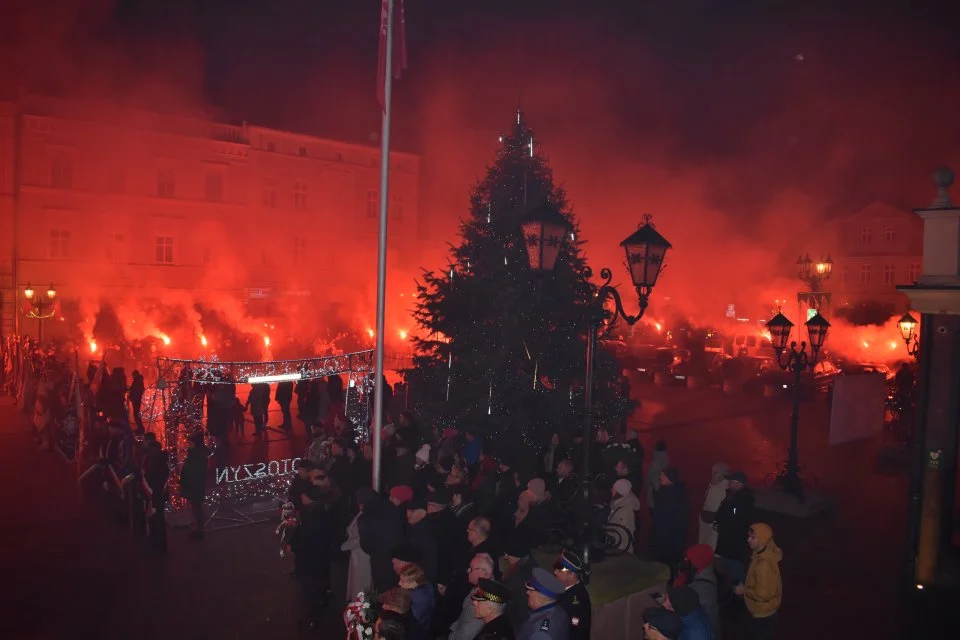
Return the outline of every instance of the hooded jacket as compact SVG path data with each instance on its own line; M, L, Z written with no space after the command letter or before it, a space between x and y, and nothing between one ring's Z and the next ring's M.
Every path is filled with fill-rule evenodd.
M759 550L752 553L744 587L744 599L746 606L752 617L757 618L769 617L778 611L782 598L782 585L779 565L783 554L773 539L772 529L764 523L757 523L751 526L757 539L764 546Z
M618 548L622 551L627 552L632 552L634 548L635 533L635 512L639 511L641 507L640 502L634 493L629 492L624 496L620 496L612 500L610 507L610 513L608 517L608 523L618 525L630 533L630 538L621 537L619 540Z

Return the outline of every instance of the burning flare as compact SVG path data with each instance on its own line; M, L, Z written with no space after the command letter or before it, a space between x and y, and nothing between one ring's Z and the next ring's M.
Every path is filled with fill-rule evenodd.
M89 347L90 351L92 354L97 352L98 346L95 340L90 340L89 343Z
M164 345L169 346L171 343L171 339L168 335L164 334L161 334L161 338L164 344Z
M208 345L208 343L207 338L203 335L200 336L200 341L202 345L205 349Z
M399 336L401 340L406 340L408 335L406 330L399 330Z
M265 336L264 335L263 340L265 347L269 347L270 345L270 340L269 336Z

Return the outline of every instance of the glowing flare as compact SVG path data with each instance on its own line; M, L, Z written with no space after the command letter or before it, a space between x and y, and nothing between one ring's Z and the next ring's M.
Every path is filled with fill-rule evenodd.
M368 328L367 331L368 336L371 338L375 337L375 333L373 329L372 328Z
M269 347L270 345L270 340L269 336L264 336L263 339L264 345L265 347Z
M401 340L406 340L408 335L406 331L404 330L400 330L399 332L399 336Z
M161 334L161 338L164 343L164 345L169 346L171 343L171 338L165 334Z
M896 350L898 346L896 342L897 341L890 341L889 345L891 350Z
M207 338L203 335L200 336L200 341L203 347L207 347L208 343Z
M91 353L96 353L98 348L98 346L95 340L90 340L89 343L89 348Z
M654 325L658 333L662 332L662 325L658 322L654 322Z
M863 348L869 348L870 346L870 345L867 341L863 340L862 343Z

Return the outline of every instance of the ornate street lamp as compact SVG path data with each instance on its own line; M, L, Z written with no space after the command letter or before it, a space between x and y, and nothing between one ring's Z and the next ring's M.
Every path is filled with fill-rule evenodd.
M821 348L826 338L830 324L819 312L805 323L809 340L810 352L808 356L807 342L801 342L798 348L796 341L788 342L794 324L779 311L766 325L771 337L771 341L777 356L777 363L783 371L790 370L794 375L794 391L791 425L790 443L787 462L783 470L777 477L776 481L787 493L795 496L801 504L805 501L799 463L798 440L801 374L815 365Z
M811 259L809 254L799 257L797 262L798 272L798 278L809 286L813 292L818 292L822 282L829 279L832 273L833 262L829 254L825 259L821 257L819 261L815 262Z
M625 250L626 266L638 298L639 312L630 316L624 309L621 298L616 288L610 284L613 276L609 268L602 268L600 273L603 282L594 294L588 317L589 325L586 354L585 391L585 419L583 435L583 467L581 471L581 504L583 523L583 559L587 580L589 576L590 554L590 515L592 480L590 476L590 465L593 424L593 377L599 330L606 322L613 323L619 318L632 326L641 319L648 304L649 296L658 279L663 267L665 255L672 245L651 224L651 217L648 213L637 230L619 244ZM523 228L531 269L540 272L552 269L557 260L552 248L545 250L544 239L560 237L564 241L570 225L561 228L560 223L547 212L542 212L537 216L524 222ZM606 309L607 300L612 300L615 306L610 318Z
M550 202L544 202L529 213L522 223L521 227L526 247L531 270L539 274L548 273L553 270L561 250L572 227L569 221Z
M898 326L907 348L908 355L915 359L919 359L919 338L916 332L918 324L917 320L908 312L903 315L898 321Z
M57 292L52 282L46 292L47 300L40 297L29 282L23 290L24 297L30 304L30 309L24 313L28 317L38 319L38 342L42 343L42 337L43 320L53 317L57 312L55 301Z

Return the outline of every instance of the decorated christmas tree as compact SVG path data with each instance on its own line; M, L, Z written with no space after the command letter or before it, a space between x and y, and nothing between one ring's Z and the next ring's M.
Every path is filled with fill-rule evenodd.
M460 223L460 244L450 250L450 264L441 272L426 271L419 286L415 317L421 328L413 368L406 373L418 411L428 423L480 431L495 448L520 454L519 447L532 447L544 442L552 430L575 436L582 422L587 313L594 291L581 249L583 243L563 188L555 185L551 171L530 128L519 110L511 131L501 136L496 161L472 191L469 217ZM554 269L539 275L532 270L520 224L539 207L551 207L569 223L569 235L561 245ZM601 349L597 354L593 393L596 425L616 423L633 407L629 400L620 399L618 392L619 369L612 357Z

